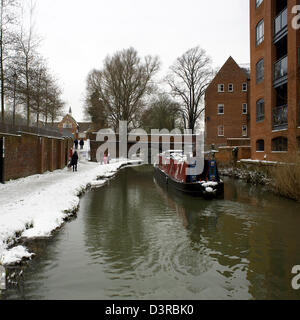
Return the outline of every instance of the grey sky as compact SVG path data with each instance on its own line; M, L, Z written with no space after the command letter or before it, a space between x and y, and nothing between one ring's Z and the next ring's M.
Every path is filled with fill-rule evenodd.
M215 67L221 66L230 55L239 63L249 63L249 0L217 0L213 1L201 0L89 0L82 1L76 0L38 0L37 4L36 17L36 30L43 39L41 50L42 54L47 58L50 68L59 79L64 91L64 98L67 103L67 108L72 107L74 116L78 121L83 120L82 108L87 74L93 68L100 68L106 55L112 54L116 51L133 46L142 57L149 54L159 56L162 63L161 76L164 76L168 69L175 59L189 49L198 45L205 49L212 59Z

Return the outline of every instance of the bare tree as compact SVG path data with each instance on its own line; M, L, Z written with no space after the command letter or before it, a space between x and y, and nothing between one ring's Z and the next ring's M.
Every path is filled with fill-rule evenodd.
M47 97L48 99L48 116L51 120L51 124L53 127L54 123L54 122L60 115L61 117L65 104L61 97L62 93L62 91L57 84L53 82L49 88L48 89L48 93Z
M86 118L90 118L95 127L95 129L99 129L104 128L107 124L107 119L105 107L102 102L98 88L101 84L97 82L100 79L99 72L100 71L94 70L89 73L87 79L87 83L86 94L84 102L85 104L84 111Z
M173 66L170 67L170 72L167 77L166 80L170 87L174 97L179 98L182 103L182 114L184 119L185 127L194 131L197 121L204 110L203 101L205 91L212 78L213 73L211 65L211 60L207 55L205 51L199 47L196 47L189 50L176 60Z
M12 27L16 21L17 16L15 10L19 4L19 0L1 0L0 5L0 71L1 93L1 115L2 113L1 119L4 123L5 115L5 80L6 82L5 73L5 64L9 56L9 52L10 46L13 42L12 31Z
M167 129L170 131L176 128L180 128L180 125L177 120L179 119L181 114L180 109L180 104L173 100L165 93L161 93L151 99L149 108L143 112L141 120L141 125L145 130L156 129Z
M32 105L31 103L32 110L36 115L36 126L39 127L40 117L43 105L44 105L46 96L45 89L45 80L47 76L47 70L45 65L43 61L40 59L36 64L32 70L32 75L31 73L32 78L31 82L32 88L31 97Z
M30 124L31 114L31 94L33 89L31 83L32 76L35 65L40 58L37 53L37 49L41 40L35 35L34 30L33 17L35 8L35 4L31 0L29 10L29 25L28 30L25 30L24 26L22 25L19 32L16 36L16 41L15 52L18 57L19 61L19 73L22 78L24 86L23 91L25 98L25 102L27 114L27 126L31 125Z
M159 63L158 58L149 56L145 57L143 61L139 58L136 49L130 48L116 53L114 56L105 58L104 67L101 71L94 70L92 74L95 91L99 100L98 107L104 109L106 121L117 129L120 120L128 121L128 125L132 127L136 127L145 104L145 97L153 91L154 85L152 81L153 77L159 69Z

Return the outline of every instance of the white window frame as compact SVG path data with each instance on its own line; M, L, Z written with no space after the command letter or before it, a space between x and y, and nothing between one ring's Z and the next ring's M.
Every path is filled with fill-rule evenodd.
M248 107L247 103L243 103L242 106L242 114L245 115L248 113ZM244 113L244 105L246 107L246 111Z
M72 129L72 124L70 123L65 122L63 125L63 128L66 129Z
M218 92L221 93L225 92L225 85L223 84L218 84ZM224 89L221 89L222 88Z
M217 112L218 110L218 115L224 115L225 113L225 105L223 104L218 104L218 109ZM219 108L222 107L223 109L223 113L220 113L220 109Z
M218 126L218 136L220 137L224 137L225 135L225 130L224 125L220 125L222 126ZM223 134L220 134L220 129L222 129Z
M256 0L256 8L257 8L262 4L263 0Z
M248 135L248 129L247 125L243 125L242 128L242 135L243 137L247 137Z
M242 84L242 92L247 92L248 90L248 86L247 82L246 82ZM246 89L244 89L244 87L245 85Z
M229 83L228 86L228 92L234 92L234 87L233 83ZM230 86L232 86L232 90L230 90Z
M260 20L256 26L256 46L259 46L263 41L264 43L264 19Z

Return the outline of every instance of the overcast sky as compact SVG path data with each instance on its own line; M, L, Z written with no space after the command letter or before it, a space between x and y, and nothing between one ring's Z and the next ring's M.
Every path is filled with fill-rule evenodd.
M87 75L92 68L101 68L104 59L108 54L112 55L116 51L133 46L141 56L149 55L158 55L162 63L161 76L165 75L170 65L187 50L198 45L205 49L212 59L214 67L220 67L230 55L239 63L249 63L249 0L217 0L211 1L201 0L85 0L38 0L36 12L36 32L44 38L41 47L41 52L48 61L50 68L58 78L64 91L63 97L67 104L66 108L72 107L74 118L79 121L84 120L82 111Z

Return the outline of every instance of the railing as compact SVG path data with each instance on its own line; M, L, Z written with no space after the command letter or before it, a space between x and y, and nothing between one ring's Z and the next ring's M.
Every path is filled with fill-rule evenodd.
M288 107L287 105L283 105L283 106L274 107L273 110L273 130L286 129L288 126Z
M288 11L286 7L274 20L274 35L275 37L285 29L287 29L288 21L287 22L288 15Z
M274 65L274 81L278 80L286 76L287 76L288 72L288 56L286 56L278 60Z
M59 138L64 136L67 137L72 137L72 134L67 130L63 130L63 132L61 132L57 129L53 128L49 126L45 126L37 128L38 127L29 127L22 125L18 125L12 126L11 124L1 123L0 124L0 132L5 133L14 134L18 134L19 132L23 132L45 136L57 137Z

